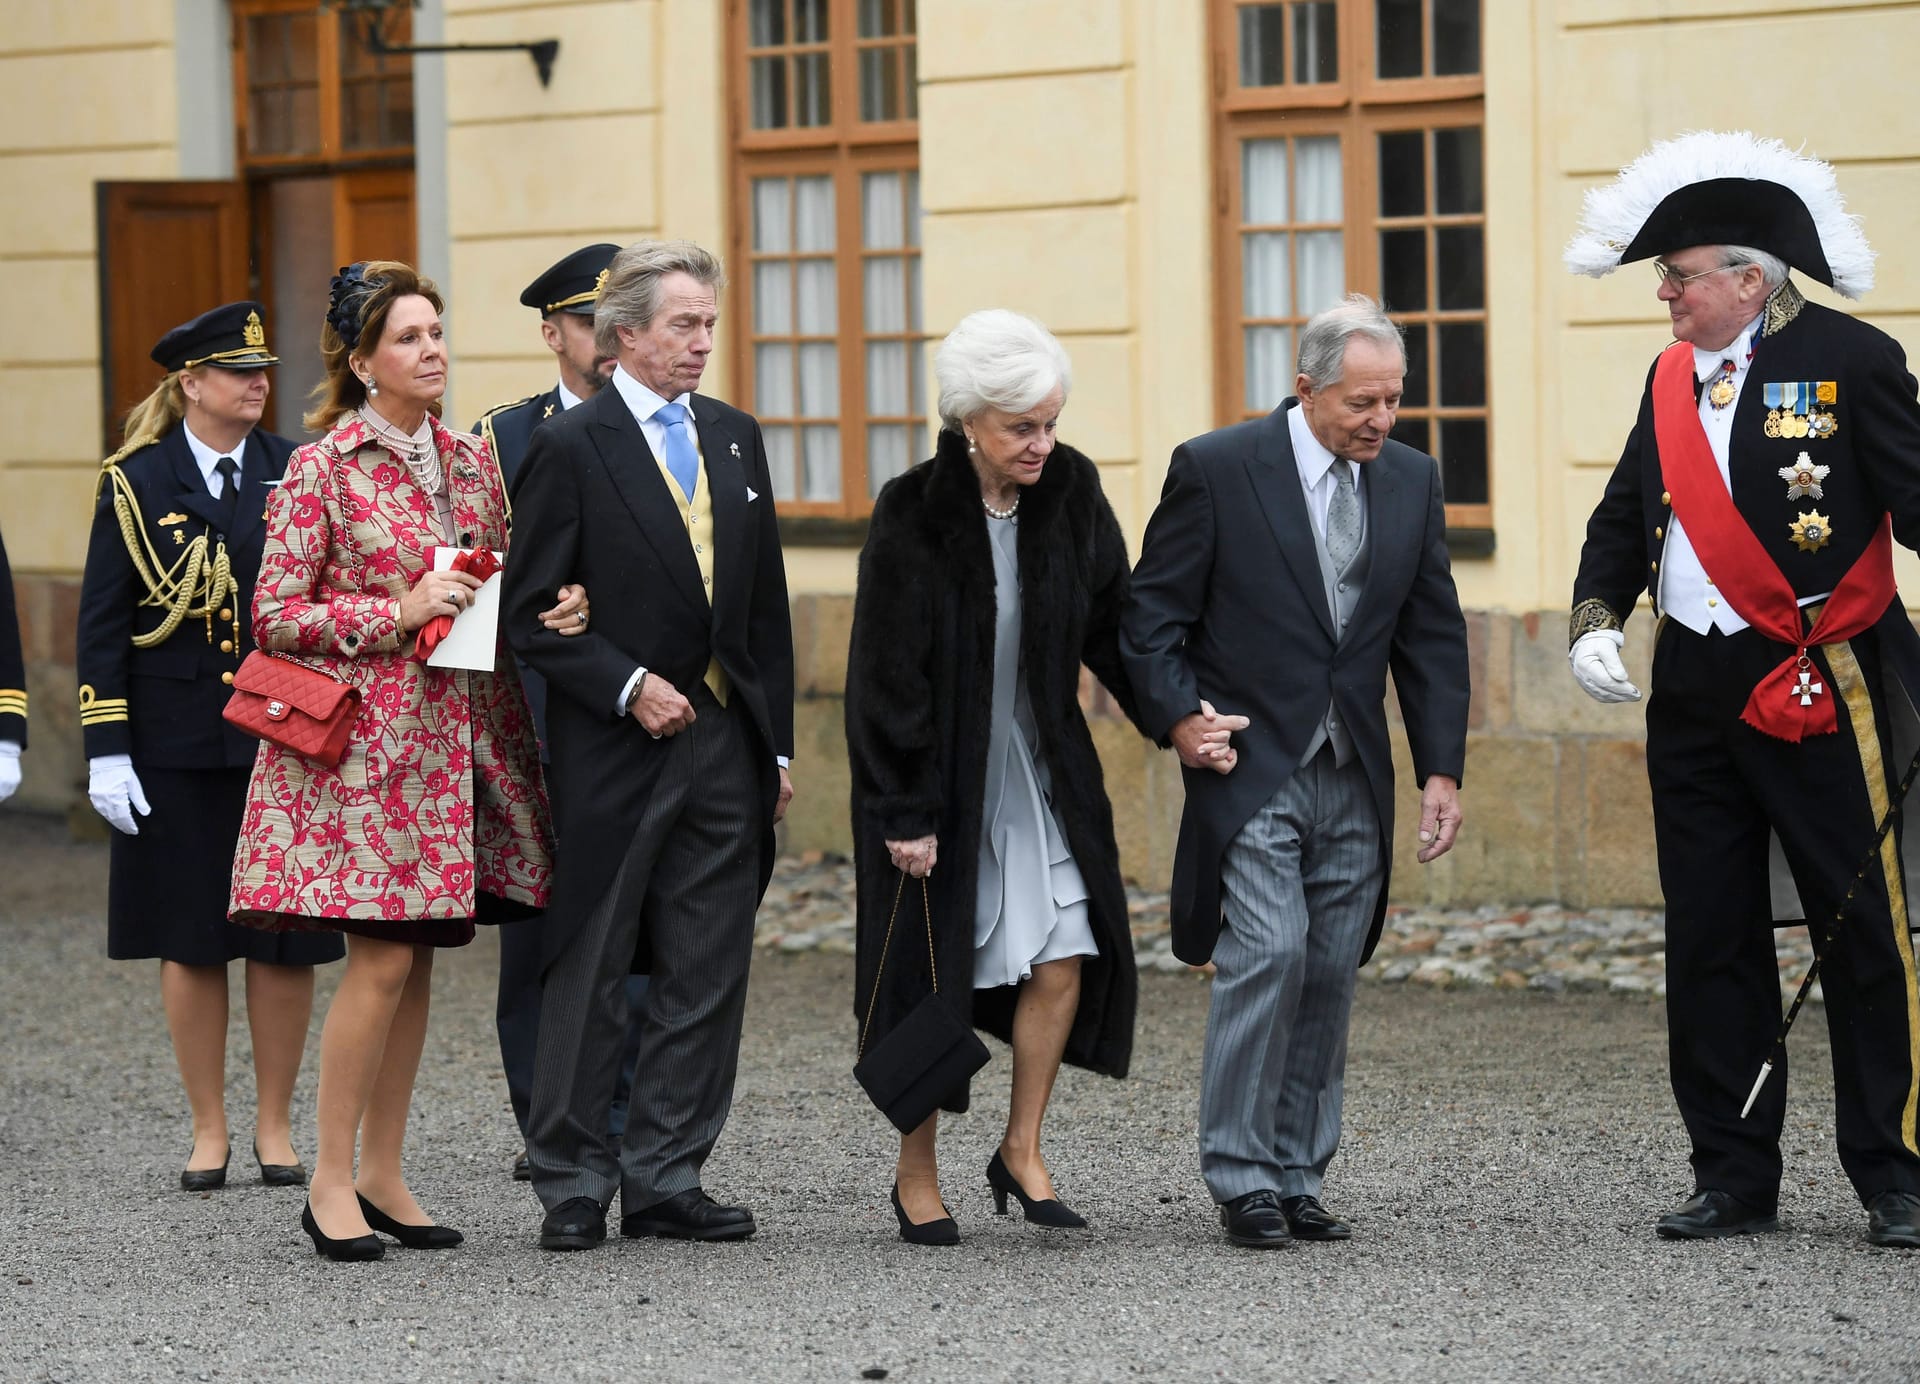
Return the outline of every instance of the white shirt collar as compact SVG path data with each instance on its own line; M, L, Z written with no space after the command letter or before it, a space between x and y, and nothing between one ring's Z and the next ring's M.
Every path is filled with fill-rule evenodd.
M1734 341L1721 350L1709 351L1693 347L1696 375L1700 382L1705 383L1719 372L1724 362L1730 360L1735 362L1735 376L1744 374L1754 350L1754 346L1765 310L1748 324Z
M570 391L562 380L556 386L562 412L572 409L584 401Z
M200 438L182 420L181 427L191 453L210 492L214 484L217 464L222 457L231 456L235 462L237 470L244 470L245 439L230 453L218 452Z
M1338 458L1313 434L1306 420L1303 407L1297 404L1286 414L1296 462L1304 486L1310 490L1319 485Z
M616 367L611 382L637 421L643 425L652 420L654 414L669 401L665 399L625 370L623 364ZM686 392L673 401L682 404L692 420L691 392Z

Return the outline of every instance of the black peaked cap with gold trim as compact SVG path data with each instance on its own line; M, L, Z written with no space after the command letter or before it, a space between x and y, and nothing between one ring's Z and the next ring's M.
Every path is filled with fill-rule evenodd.
M621 247L610 243L597 243L572 252L542 273L521 293L520 302L544 316L558 310L589 316L593 313L599 289L604 282L613 259Z
M164 369L173 371L207 365L236 370L254 370L280 363L267 347L261 303L241 300L217 307L167 332L151 350L151 358Z

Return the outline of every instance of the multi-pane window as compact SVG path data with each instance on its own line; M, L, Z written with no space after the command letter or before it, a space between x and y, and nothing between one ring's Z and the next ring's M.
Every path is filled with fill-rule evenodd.
M413 139L413 91L410 59L371 52L366 37L376 30L386 45L403 46L411 41L411 14L406 7L358 14L314 0L232 0L241 161L250 169L391 154L411 154Z
M1480 0L1214 0L1218 103L1218 169L1228 210L1221 227L1221 414L1228 419L1264 415L1293 392L1299 327L1352 290L1378 297L1406 332L1408 371L1395 437L1440 459L1450 523L1468 528L1490 525L1482 79L1480 75Z
M734 21L735 205L732 260L747 270L734 275L730 316L746 399L764 427L776 497L787 512L837 518L864 515L881 484L927 455L929 445L921 300L914 0L743 0Z

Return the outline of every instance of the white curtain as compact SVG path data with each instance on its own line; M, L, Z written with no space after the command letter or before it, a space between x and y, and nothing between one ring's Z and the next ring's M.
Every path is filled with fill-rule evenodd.
M899 172L866 173L862 177L862 244L868 250L893 249L901 247L904 242L905 218L902 194L902 176Z
M1303 138L1295 142L1297 222L1343 224L1344 218L1341 154L1338 136ZM1338 302L1346 293L1343 236L1340 231L1302 232L1297 238L1298 313L1310 316Z
M1268 412L1291 394L1295 370L1292 328L1277 326L1253 326L1245 329L1245 367L1246 385L1245 406L1249 412Z
M754 179L753 186L753 249L762 253L787 253L790 249L790 186L785 178Z
M1242 181L1243 223L1251 225L1288 224L1287 143L1285 139L1255 139L1242 142Z
M833 181L829 175L795 178L795 249L800 252L831 253L835 248L835 225Z
M795 472L795 429L783 426L764 426L763 437L768 457L770 475L776 500L792 500L796 498Z
M1293 328L1259 324L1259 319L1306 317L1336 303L1346 292L1343 231L1331 230L1250 230L1242 234L1242 317L1250 321L1243 334L1246 409L1255 412L1270 410L1290 393L1295 372ZM1251 139L1242 143L1242 221L1246 226L1285 227L1319 224L1337 226L1344 224L1342 150L1338 136L1311 136L1292 140L1291 152L1285 139Z

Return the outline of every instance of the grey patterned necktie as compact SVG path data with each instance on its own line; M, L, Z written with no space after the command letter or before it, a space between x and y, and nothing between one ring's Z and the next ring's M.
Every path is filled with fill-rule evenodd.
M1344 574L1359 551L1361 539L1361 515L1358 503L1352 464L1344 459L1337 459L1334 466L1336 489L1329 504L1326 522L1326 544L1329 557L1336 574Z

